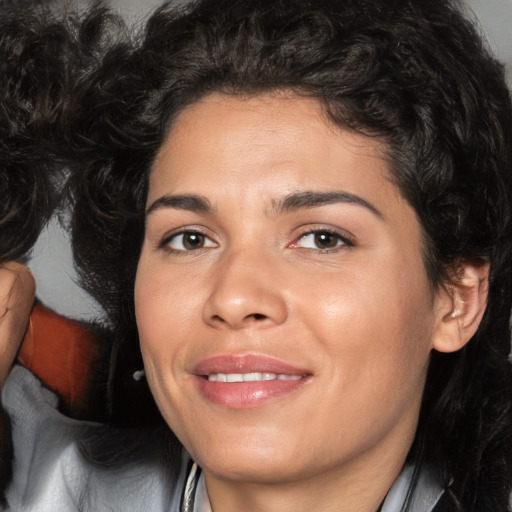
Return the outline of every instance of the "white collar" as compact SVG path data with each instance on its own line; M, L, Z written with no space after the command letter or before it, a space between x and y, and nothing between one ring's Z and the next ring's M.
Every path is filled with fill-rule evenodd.
M437 473L431 468L422 468L420 472L408 510L416 512L431 512L434 508L443 494L444 490ZM382 507L381 512L396 512L401 510L406 499L410 487L414 472L414 466L408 465L402 471L388 493Z
M428 468L421 470L409 509L415 512L431 512L441 497L444 491L442 486L434 471ZM401 510L407 495L413 477L414 469L412 466L406 466L397 479L391 488L382 506L381 512L396 512ZM193 509L189 512L213 512L210 503L207 492L203 473L198 476L197 464L194 464L189 474L185 491L185 496L191 496L195 492Z

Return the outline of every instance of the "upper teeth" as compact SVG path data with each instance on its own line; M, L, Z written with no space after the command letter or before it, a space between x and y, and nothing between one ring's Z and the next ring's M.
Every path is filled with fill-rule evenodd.
M249 373L231 373L227 374L223 373L217 373L208 375L208 381L229 382L247 382L277 380L298 380L302 377L299 375L293 375L259 372L253 372Z

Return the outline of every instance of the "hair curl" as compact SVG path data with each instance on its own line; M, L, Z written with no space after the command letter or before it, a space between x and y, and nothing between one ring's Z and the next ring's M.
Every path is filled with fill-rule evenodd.
M33 244L42 226L50 213L52 193L48 177L49 160L38 143L42 138L45 122L52 118L52 112L58 101L58 82L52 84L54 88L44 89L55 69L60 72L60 66L51 60L54 56L52 50L57 44L42 27L41 19L29 11L24 13L4 7L0 11L0 105L0 195L2 199L0 207L0 261L21 257ZM51 61L45 62L49 55Z
M182 9L166 5L154 14L133 49L125 41L111 48L99 69L75 88L75 105L67 121L83 165L77 167L71 182L74 199L74 253L85 286L104 307L118 336L113 348L112 379L113 420L135 423L157 418L153 405L147 408L149 391L132 382L131 373L142 365L134 316L133 285L144 229L144 210L151 163L177 115L190 104L213 91L237 96L286 89L300 96L317 98L334 124L383 140L388 150L388 161L397 185L416 212L423 229L425 266L433 287L447 285L457 279L457 268L465 261L490 261L491 267L488 307L479 329L468 345L455 354L432 354L417 435L409 457L413 460L433 463L445 469L445 483L463 511L494 512L507 510L512 477L512 373L509 361L512 294L512 106L502 67L489 53L475 29L454 2L439 0L322 0L308 3L301 0L202 0ZM139 419L132 418L129 410L139 410Z

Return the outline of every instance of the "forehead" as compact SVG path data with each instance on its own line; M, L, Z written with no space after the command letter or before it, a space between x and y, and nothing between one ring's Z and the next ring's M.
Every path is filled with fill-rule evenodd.
M158 194L178 192L182 193L215 192L220 182L225 193L233 186L239 196L273 188L283 193L306 189L310 190L349 189L356 193L363 192L368 195L380 195L383 186L389 189L390 195L402 195L389 179L390 174L386 156L386 146L378 139L369 137L335 126L327 117L319 100L280 93L246 97L211 94L184 109L174 122L155 160L151 175L148 202L154 200Z

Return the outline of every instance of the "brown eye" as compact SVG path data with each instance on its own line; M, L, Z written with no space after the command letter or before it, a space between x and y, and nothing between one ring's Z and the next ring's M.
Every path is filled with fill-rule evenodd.
M314 242L316 246L320 249L327 249L336 247L340 241L339 236L332 233L326 232L319 232L314 234Z
M202 233L197 231L186 231L174 235L166 241L165 246L174 251L192 251L208 247L214 247L215 244L212 240Z
M346 245L352 245L351 242L336 232L323 230L316 231L311 231L302 235L294 245L301 248L307 249L326 250L330 250L342 247Z
M201 234L197 233L185 233L183 236L183 245L185 249L190 250L201 248L204 246L205 240L205 236Z

